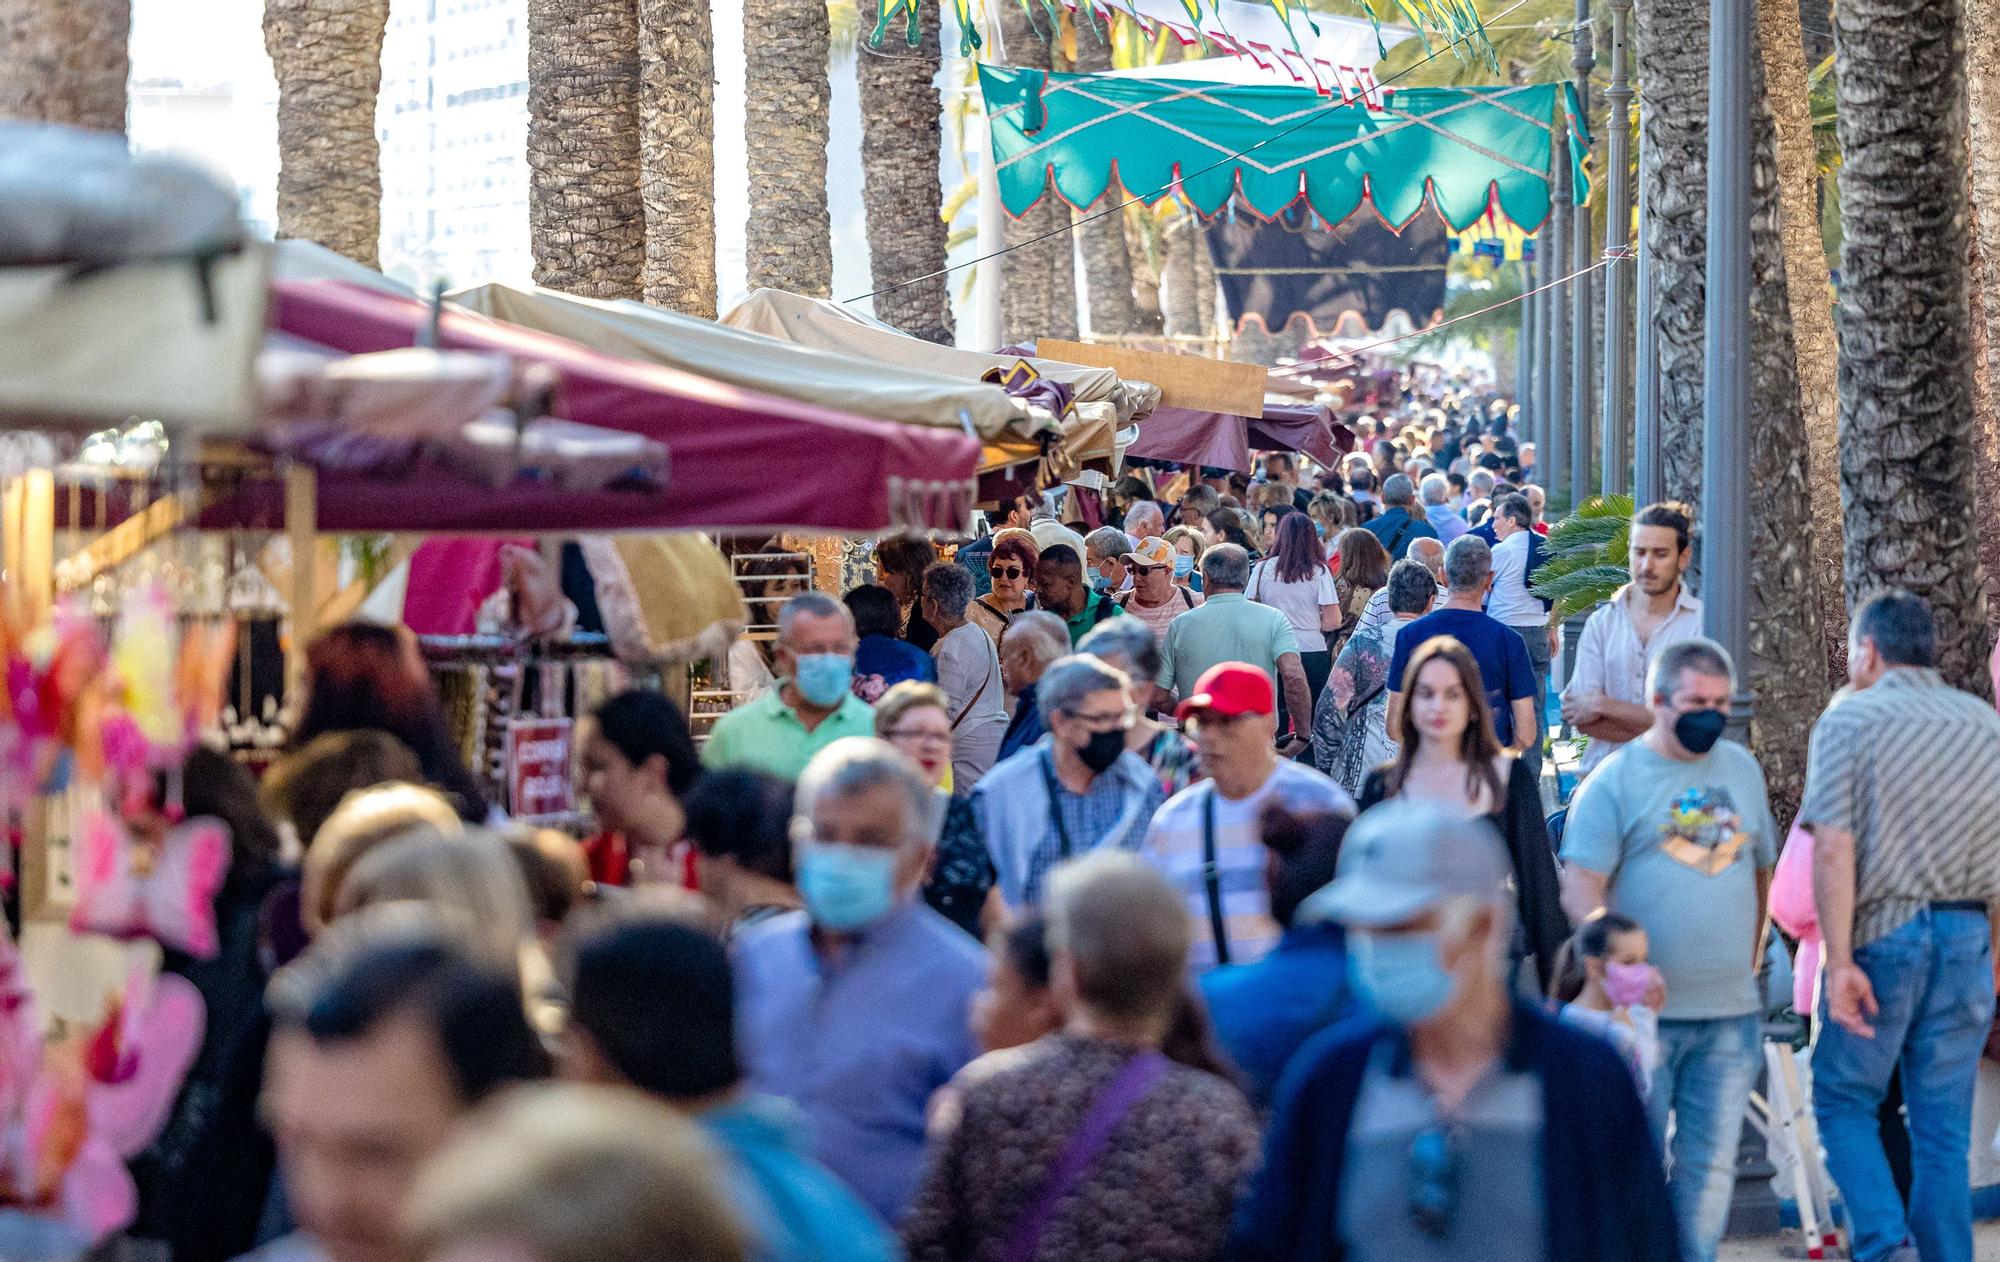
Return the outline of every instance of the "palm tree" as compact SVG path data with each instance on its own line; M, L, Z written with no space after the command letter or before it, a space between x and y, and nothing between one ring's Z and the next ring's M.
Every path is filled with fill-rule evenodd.
M774 287L822 298L831 296L832 256L827 177L830 28L825 0L747 0L744 8L746 146L752 210L745 223L749 286Z
M267 0L262 28L279 90L278 115L279 178L276 192L279 235L313 240L370 268L377 266L380 234L380 161L375 127L389 0Z
M1117 336L1144 332L1134 292L1134 269L1126 241L1122 210L1116 210L1128 197L1121 184L1111 180L1097 203L1078 216L1077 234L1089 299L1090 321L1093 334ZM1102 28L1087 16L1079 19L1074 35L1076 71L1080 73L1108 72L1113 69L1110 17Z
M716 316L717 293L714 206L714 64L711 20L707 0L638 0L639 64L640 189L644 206L645 257L642 280L645 301L711 320Z
M1781 225L1775 124L1759 90L1753 133L1751 388L1752 511L1750 672L1757 701L1752 737L1770 783L1774 809L1786 819L1801 795L1808 733L1825 700L1827 683L1809 504L1809 480ZM1642 139L1650 200L1648 228L1655 272L1655 335L1662 353L1660 390L1662 458L1668 494L1697 504L1701 495L1703 424L1709 0L1654 0L1639 7L1638 63L1647 107Z
M1023 216L1003 220L1003 238L1008 251L1002 258L1002 334L1004 343L1012 344L1044 337L1076 338L1078 328L1072 221L1069 206L1050 188L1040 201ZM1014 0L995 0L994 14L1001 39L999 52L1010 66L1063 69L1050 45L1051 36L1038 29L1025 6Z
M1197 266L1197 253L1206 249L1196 214L1176 201L1162 230L1162 238L1165 333L1171 337L1187 337L1210 331L1202 326L1198 295L1200 285Z
M530 171L529 212L535 283L595 298L639 298L646 253L646 216L640 189L639 34L637 11L630 0L527 0L529 77L527 154Z
M1850 604L1879 587L1899 587L1927 599L1937 618L1940 667L1951 684L1990 696L1989 641L1976 540L1974 478L1977 437L1968 335L1965 45L1957 0L1844 0L1835 15L1844 238L1839 302L1841 474L1846 515L1845 579Z
M942 106L935 80L941 65L939 6L918 0L919 40L914 45L892 40L879 49L862 45L858 66L862 123L863 192L872 281L878 292L873 304L880 319L915 336L949 346L955 337L948 276L940 274L946 265L947 239L941 178Z
M1776 128L1779 187L1787 288L1808 453L1815 560L1830 680L1844 681L1847 619L1841 572L1842 515L1839 488L1838 411L1837 401L1838 349L1833 320L1833 300L1820 224L1821 177L1799 3L1795 0L1759 0L1759 33L1770 104Z
M98 130L123 132L126 126L131 8L129 0L66 0L62 4L41 0L5 0L0 5L0 118L67 124Z
M1991 146L2000 145L2000 44L2000 4L1992 0L1966 0L1965 14L1970 132L1970 175L1974 216L1970 265L1976 397L1980 400L1975 462L1978 473L1978 537L1990 620L2000 612L2000 520L2000 408L1996 408L1994 391L2000 380L2000 304L2000 299L1988 297L2000 283L2000 154Z

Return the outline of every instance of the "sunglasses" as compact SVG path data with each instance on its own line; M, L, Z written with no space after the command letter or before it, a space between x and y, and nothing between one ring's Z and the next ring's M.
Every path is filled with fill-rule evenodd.
M1428 1237L1441 1240L1449 1236L1459 1197L1459 1165L1457 1149L1451 1131L1443 1125L1433 1125L1418 1133L1413 1141L1409 1160L1407 1190L1407 1209L1413 1224Z
M1010 567L992 567L989 572L993 577L1014 580L1025 578L1027 574L1026 570L1018 566Z

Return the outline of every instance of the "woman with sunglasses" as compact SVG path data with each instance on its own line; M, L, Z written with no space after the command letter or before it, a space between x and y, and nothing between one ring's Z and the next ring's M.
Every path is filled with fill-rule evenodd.
M968 612L969 619L987 633L997 647L1008 625L1016 614L1037 607L1033 589L1040 551L1028 531L1009 528L995 535L989 568L992 584L991 592L974 600Z
M1486 817L1501 834L1510 855L1518 907L1515 961L1532 954L1540 986L1546 991L1554 974L1558 954L1572 931L1560 902L1560 888L1536 779L1518 758L1503 751L1495 734L1478 662L1457 639L1442 636L1429 639L1412 654L1402 685L1409 700L1391 737L1401 745L1395 760L1370 771L1363 780L1358 804L1363 811L1389 799L1405 799L1441 806L1455 813Z

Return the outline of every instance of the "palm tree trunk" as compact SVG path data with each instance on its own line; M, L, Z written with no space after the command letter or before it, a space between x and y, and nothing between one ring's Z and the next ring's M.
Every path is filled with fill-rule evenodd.
M1191 248L1194 256L1195 288L1198 327L1196 333L1204 337L1215 337L1218 331L1218 282L1211 243L1207 234L1207 225L1190 211L1192 222Z
M1839 302L1841 470L1847 519L1844 579L1851 605L1881 587L1898 587L1927 599L1937 620L1939 667L1954 685L1989 697L1988 632L1977 549L1973 492L1977 438L1968 341L1965 46L1957 0L1844 0L1835 14L1844 242Z
M2000 613L2000 401L1993 392L2000 386L2000 332L1992 323L2000 317L2000 298L1993 297L2000 282L2000 155L1991 147L2000 143L2000 33L2000 0L1966 0L1965 15L1970 132L1970 195L1974 215L1969 267L1977 426L1975 456L1977 474L1976 519L1989 621Z
M1121 215L1123 235L1132 275L1134 298L1141 333L1159 334L1164 328L1161 289L1162 280L1160 267L1153 257L1149 235L1152 230L1150 207L1127 208Z
M639 298L646 253L645 205L640 192L639 33L634 0L528 0L529 116L527 154L530 171L529 215L536 284L594 298Z
M131 9L130 0L5 0L0 5L0 118L63 124L122 133L126 127Z
M948 229L942 218L941 145L941 99L934 83L941 64L938 6L919 2L920 42L915 48L894 39L878 50L862 44L858 66L863 130L864 200L871 269L876 317L915 336L948 346L955 341L949 276L941 274L946 264Z
M825 0L747 0L744 10L746 144L751 208L746 224L749 286L781 288L814 297L831 297L832 253L826 176L829 138L829 23Z
M642 283L645 301L711 320L715 318L717 297L714 203L714 59L710 13L706 0L639 0L639 110L641 165L640 188L644 206L645 256Z
M1844 683L1847 618L1841 567L1843 525L1839 483L1838 344L1834 328L1832 288L1827 273L1820 218L1821 192L1817 145L1813 133L1800 6L1797 0L1759 0L1759 30L1770 105L1775 121L1786 278L1809 462L1814 554L1830 682Z
M1008 251L1002 258L1002 342L1013 345L1043 337L1075 338L1078 334L1075 269L1072 248L1072 221L1069 207L1049 188L1041 200L1024 215L1004 220L1003 235ZM1005 0L994 9L1007 65L1041 69L1056 64L1044 35L1038 31L1022 4Z
M372 269L378 264L381 188L376 113L381 81L382 52L389 11L389 0L267 0L262 28L279 90L277 215L279 235L312 240Z
M1178 205L1163 231L1165 332L1171 337L1192 337L1204 331L1201 324L1198 300L1199 283L1196 254L1202 243L1199 237L1199 225L1194 215L1185 208Z
M1133 268L1124 233L1122 205L1129 196L1116 180L1109 182L1099 202L1076 216L1078 241L1088 293L1091 330L1094 335L1124 336L1141 332L1141 324L1133 289ZM1088 18L1079 18L1075 35L1077 73L1106 73L1113 68L1108 28L1101 29Z
M1751 251L1753 274L1751 322L1752 586L1749 671L1757 702L1752 735L1779 818L1789 818L1801 797L1808 735L1828 692L1811 526L1809 474L1783 241L1777 133L1759 66L1753 136ZM1662 452L1669 494L1698 505L1703 441L1703 329L1705 314L1708 0L1656 0L1642 8L1639 62L1647 107L1645 133L1651 202L1648 224L1656 271L1656 335L1662 347Z

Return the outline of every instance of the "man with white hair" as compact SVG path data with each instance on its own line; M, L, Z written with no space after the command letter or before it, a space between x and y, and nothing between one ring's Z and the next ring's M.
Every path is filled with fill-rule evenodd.
M1147 499L1136 503L1128 510L1123 523L1124 533L1134 540L1142 540L1150 536L1164 536L1166 524L1164 513L1157 502Z
M1451 486L1448 478L1444 474L1432 473L1424 478L1420 487L1426 519L1436 532L1439 539L1447 545L1470 529L1463 518L1451 506Z
M1522 755L1539 735L1535 710L1536 688L1531 659L1520 634L1483 611L1484 602L1493 582L1493 556L1485 540L1467 534L1448 547L1445 558L1447 597L1443 607L1405 626L1398 632L1388 677L1387 730L1392 740L1400 740L1402 710L1408 699L1403 695L1404 674L1411 656L1431 638L1446 636L1462 642L1478 662L1496 737L1504 748Z
M1342 841L1334 882L1299 908L1299 922L1331 921L1346 927L1351 979L1376 1018L1344 1024L1308 1044L1291 1060L1274 1104L1263 1162L1239 1210L1229 1257L1246 1262L1385 1262L1395 1259L1527 1258L1676 1262L1675 1223L1630 1069L1609 1044L1509 996L1506 969L1514 925L1507 853L1490 823L1430 804L1397 799L1363 814Z
M1491 510L1491 500L1497 481L1493 471L1476 467L1468 476L1468 495L1465 511L1466 520L1473 526L1481 525Z
M1130 588L1130 578L1124 556L1134 545L1133 540L1115 526L1105 526L1092 531L1086 538L1087 553L1084 577L1095 594L1115 594Z
M1366 523L1363 528L1375 534L1394 562L1403 559L1414 539L1437 537L1437 532L1417 507L1415 483L1408 477L1399 473L1389 476L1383 483L1382 499L1387 508L1381 515Z
M709 767L747 767L791 779L797 777L814 754L841 737L873 734L873 709L852 692L855 656L860 646L852 614L845 604L819 592L806 592L787 601L779 613L774 655L779 684L716 721L701 756Z
M977 1053L966 1021L970 1003L986 981L987 954L972 938L927 905L919 893L934 857L930 826L933 791L917 766L887 743L871 737L841 739L815 755L798 780L793 825L795 871L804 909L756 924L738 933L731 950L738 997L737 1027L752 1089L792 1100L805 1114L813 1131L816 1157L850 1186L886 1223L897 1223L908 1206L921 1172L926 1108L932 1095Z
M1038 702L1036 688L1049 666L1072 651L1069 633L1063 619L1044 611L1030 610L1016 614L1006 627L998 652L1006 694L1015 699L1014 710L999 747L996 761L1002 761L1039 741L1048 730Z

